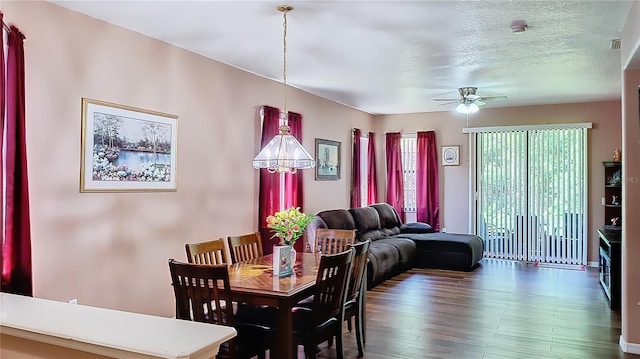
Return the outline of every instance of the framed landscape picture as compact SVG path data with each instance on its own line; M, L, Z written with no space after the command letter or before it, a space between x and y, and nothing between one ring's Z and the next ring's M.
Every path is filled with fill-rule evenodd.
M315 179L318 180L340 180L341 163L340 161L341 147L341 142L315 138L316 156Z
M134 192L157 191L176 191L177 116L95 100L82 98L81 163L80 192Z

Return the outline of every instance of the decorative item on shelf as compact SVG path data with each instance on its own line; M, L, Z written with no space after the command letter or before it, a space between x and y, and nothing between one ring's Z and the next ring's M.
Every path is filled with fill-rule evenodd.
M613 154L613 161L621 161L621 151L620 149L616 149Z
M614 195L613 194L611 204L614 205L619 205L618 196Z
M299 207L291 207L289 209L277 212L273 215L266 217L267 226L274 232L272 238L279 238L279 243L274 248L274 255L273 259L274 271L274 275L287 275L292 272L287 273L279 270L276 273L276 266L287 263L282 261L287 259L292 267L295 262L296 253L293 247L295 243L304 233L307 226L314 220L315 216L301 212ZM285 254L280 247L289 247L289 255ZM289 256L283 259L282 256Z
M608 184L611 186L617 186L621 185L621 172L622 171L618 170L613 173L613 174L608 180Z
M279 133L268 143L261 150L255 157L253 161L253 165L255 169L265 168L271 173L289 173L294 174L299 169L314 168L315 162L313 158L290 132L290 128L288 125L288 118L286 96L287 83L286 78L286 58L287 12L292 10L293 6L281 5L276 9L283 13L283 65L282 69L283 77L283 107L280 117L280 122Z
M619 217L613 217L612 219L611 217L610 223L611 221L611 226L613 227L617 227L618 225L617 223L619 219Z

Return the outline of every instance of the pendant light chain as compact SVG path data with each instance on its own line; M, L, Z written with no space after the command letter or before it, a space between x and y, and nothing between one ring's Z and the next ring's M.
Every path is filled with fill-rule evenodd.
M287 83L286 74L286 66L287 64L286 59L287 41L286 43L287 31L287 12L292 8L283 6L281 11L283 12L283 20L284 18L283 25L283 113L287 114L287 106L286 99L287 91L286 87ZM289 121L285 118L285 124Z
M278 134L267 143L254 158L253 163L253 168L264 168L270 173L285 173L296 174L298 169L312 168L316 166L313 158L290 132L288 124L288 118L286 98L287 92L286 65L286 55L287 45L286 41L287 31L287 12L294 8L289 5L280 5L276 9L283 14L283 64L282 68L283 78L283 90L282 94L283 104L283 109L280 113L280 124ZM286 193L283 187L281 194Z

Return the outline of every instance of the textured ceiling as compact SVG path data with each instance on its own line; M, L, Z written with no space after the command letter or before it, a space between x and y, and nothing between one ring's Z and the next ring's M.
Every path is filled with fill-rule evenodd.
M444 105L431 99L438 97L457 97L457 87L476 86L481 96L506 95L508 99L487 103L487 107L580 102L620 98L621 86L620 52L610 49L611 40L617 38L633 1L531 1L527 0L485 1L290 1L294 8L288 15L287 56L287 81L290 85L337 102L374 114L389 114L452 110L455 104ZM283 2L263 1L55 1L56 4L169 43L269 79L282 81L282 15L275 8ZM516 35L509 30L513 20L525 20L530 28Z

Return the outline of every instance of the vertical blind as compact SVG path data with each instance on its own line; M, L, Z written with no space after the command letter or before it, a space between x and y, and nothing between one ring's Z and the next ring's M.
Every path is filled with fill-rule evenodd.
M361 201L360 206L365 206L369 203L368 198L368 185L369 181L368 152L369 140L368 135L363 133L360 139L360 159L359 157L360 174L361 174L359 187L360 191L360 195Z
M586 150L587 128L540 128L525 129L520 128L512 130L482 131L473 134L476 146L476 231L485 240L485 256L490 257L567 264L586 264L586 216L587 202L586 173L587 165Z
M416 169L417 147L417 138L416 134L403 134L401 140L401 154L403 170L404 194L404 208L405 212L416 212Z

